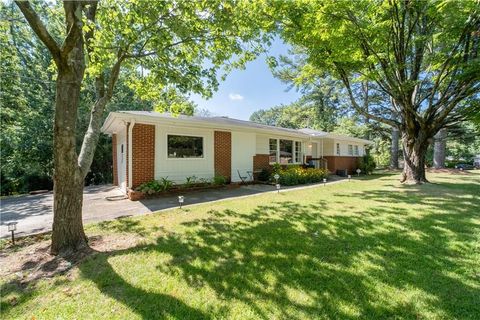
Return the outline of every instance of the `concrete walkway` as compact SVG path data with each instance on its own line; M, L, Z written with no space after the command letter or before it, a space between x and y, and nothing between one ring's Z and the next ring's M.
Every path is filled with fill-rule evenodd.
M134 201L126 199L111 201L106 198L123 195L117 187L110 185L102 185L100 186L89 186L84 189L83 219L84 223L99 221L112 220L121 217L143 215L152 212L172 208L178 206L178 196L161 197ZM8 237L7 223L14 221L18 221L16 235L22 236L45 232L51 230L53 219L53 195L51 192L46 194L11 197L0 200L0 238ZM184 206L221 200L248 196L270 192L276 192L275 187L270 185L247 185L232 189L217 189L185 193L185 201ZM323 184L314 184L306 186L282 188L282 192L315 187ZM344 181L334 177L328 184Z

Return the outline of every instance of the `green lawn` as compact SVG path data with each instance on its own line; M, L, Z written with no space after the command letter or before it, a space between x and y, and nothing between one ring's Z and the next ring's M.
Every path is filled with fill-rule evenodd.
M136 247L92 255L68 274L32 283L25 288L3 280L1 318L38 319L271 319L387 319L480 319L480 172L463 175L430 174L429 178L434 184L419 186L403 186L398 183L398 175L371 176L367 179L278 194L270 194L173 210L141 217L87 226L88 235L133 237L142 239ZM12 297L16 297L16 305L12 306Z

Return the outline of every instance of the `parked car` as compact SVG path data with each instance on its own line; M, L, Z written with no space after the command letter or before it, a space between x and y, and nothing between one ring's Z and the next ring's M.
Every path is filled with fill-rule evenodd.
M460 163L460 164L455 165L455 169L464 170L472 170L476 168L473 165L464 163Z

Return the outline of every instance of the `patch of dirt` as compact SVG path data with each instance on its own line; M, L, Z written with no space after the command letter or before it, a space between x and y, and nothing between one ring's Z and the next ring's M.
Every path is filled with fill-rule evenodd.
M37 242L14 246L10 246L0 250L0 277L5 278L11 278L11 281L21 285L25 285L41 278L47 278L66 273L86 257L95 252L106 252L127 249L135 246L140 242L141 237L130 234L123 234L119 235L108 235L104 236L98 235L89 237L89 243L90 247L74 254L61 256L54 256L50 254L50 240L39 238Z
M470 170L462 170L451 168L436 169L434 168L427 168L426 171L430 173L442 173L457 174L461 174L466 175L471 174Z

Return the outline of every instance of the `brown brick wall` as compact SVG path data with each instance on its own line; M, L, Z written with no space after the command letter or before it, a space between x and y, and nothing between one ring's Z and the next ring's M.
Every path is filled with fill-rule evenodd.
M118 187L118 173L117 146L117 136L116 134L112 134L112 157L113 181L113 185L117 185Z
M229 182L231 179L231 143L231 132L219 131L214 131L214 170L216 175L221 175L226 177Z
M356 169L357 169L358 165L357 165L359 157L355 157L335 156L326 156L323 158L327 159L328 163L327 161L328 170L333 173L340 169L347 169L349 174L353 174Z
M270 168L269 159L269 155L267 154L255 154L257 155L253 156L253 170L255 171L257 170L268 169Z
M150 181L154 179L155 142L155 125L135 124L132 130L132 188L134 188L145 182Z

